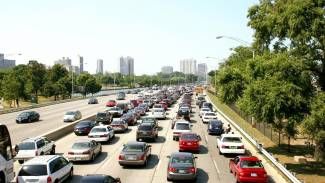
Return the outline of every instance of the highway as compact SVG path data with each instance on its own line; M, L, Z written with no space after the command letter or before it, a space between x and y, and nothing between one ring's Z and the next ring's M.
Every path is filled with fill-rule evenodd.
M124 143L135 140L137 126L132 126L128 132L124 134L116 134L116 137L111 143L102 145L103 153L92 162L74 163L74 176L71 182L79 182L82 176L88 174L97 174L99 173L112 175L114 177L120 177L123 183L141 182L144 183L160 183L167 182L167 166L168 160L167 155L169 155L173 152L178 151L178 142L172 140L171 120L176 114L176 108L177 104L172 108L168 110L168 119L164 120L159 120L159 138L156 142L150 143L152 146L152 155L148 164L146 167L131 167L123 168L118 163L118 155L122 148ZM201 122L201 120L198 115L199 108L193 105L195 113L192 114L193 131L199 134L202 138L200 152L197 156L198 177L197 182L203 183L207 182L216 183L216 182L225 183L236 182L233 176L229 171L228 165L230 157L226 157L219 155L216 146L216 136L211 136L207 134L207 126ZM82 137L74 134L70 134L55 142L57 146L56 150L57 154L61 154L66 156L73 141L80 138L87 138L86 136ZM265 162L263 162L270 177L270 182L287 182L284 180L279 178L279 176L275 170ZM254 154L254 148L244 139L245 147ZM21 165L16 162L15 165L15 172L18 172ZM221 116L217 116L227 125L228 124Z
M38 136L67 124L63 122L63 117L66 112L70 110L80 110L83 117L96 114L96 113L105 109L105 103L110 99L115 99L117 95L111 95L107 96L97 97L99 104L94 104L88 105L88 99L74 101L72 102L62 103L33 109L31 110L37 111L40 115L40 121L37 122L17 124L15 121L17 115L23 112L23 111L16 112L4 114L0 115L0 122L7 125L11 135L12 144L14 145L18 143L22 140L26 138L31 137ZM133 99L136 95L128 94L126 100Z

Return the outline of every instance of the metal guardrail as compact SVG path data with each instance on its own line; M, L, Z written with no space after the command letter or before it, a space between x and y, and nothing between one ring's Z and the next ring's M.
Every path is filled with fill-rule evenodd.
M238 125L226 115L212 102L211 102L215 109L217 109L218 113L219 113L233 126L248 140L250 141L250 143L254 145L266 158L272 162L274 166L280 170L291 182L296 183L303 183L296 177L280 163L268 152L264 149L258 141L253 138L248 134ZM208 97L210 101L212 100Z

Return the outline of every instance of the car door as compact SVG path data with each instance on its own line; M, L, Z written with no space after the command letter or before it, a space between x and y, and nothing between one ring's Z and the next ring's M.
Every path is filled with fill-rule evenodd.
M91 142L91 146L92 150L96 156L99 152L99 147L98 143L93 140Z
M38 151L38 155L41 155L43 152L45 155L46 151L45 146L45 141L43 139L39 139L41 140L36 141L37 151Z
M68 177L70 172L71 168L69 161L68 161L64 158L62 157L58 157L60 158L57 158L59 166L58 164L58 168L59 167L58 173L60 180L62 180Z
M114 133L113 129L109 126L107 128L108 134L109 132L109 137L112 138L114 134Z
M239 158L237 157L235 157L232 165L232 170L234 174L238 174L239 164Z

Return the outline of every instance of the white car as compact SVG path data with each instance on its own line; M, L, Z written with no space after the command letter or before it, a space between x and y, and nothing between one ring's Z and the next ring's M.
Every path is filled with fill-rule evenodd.
M202 119L203 123L207 123L212 119L217 119L217 117L216 113L212 112L205 112L202 117Z
M39 156L32 159L24 163L20 169L17 176L17 183L23 183L38 182L36 183L63 182L68 178L72 178L73 174L73 166L71 162L70 162L62 156L58 155L46 155L44 156Z
M159 119L166 119L166 113L164 109L163 108L159 108L157 109L153 109L152 112L152 117Z
M219 149L219 154L245 154L245 151L244 144L243 144L241 136L234 134L222 134L220 138L217 138L217 146Z
M82 118L82 115L80 111L76 110L77 111L70 111L66 112L66 113L63 118L64 122L72 122L78 120Z
M55 153L55 147L56 147L53 141L51 141L45 137L37 137L33 138L28 138L19 143L16 150L18 150L17 154L15 158L21 164L23 164L25 160L28 160L41 155L50 154L54 155Z
M89 138L96 141L97 142L107 142L115 137L115 135L114 131L112 127L108 125L99 125L101 126L96 126L92 128L88 135L88 139Z
M173 129L173 140L178 140L181 134L187 132L191 132L192 125L187 121L183 120L179 120L181 121L176 121Z
M201 117L207 112L212 112L210 108L201 108L200 112L199 113L200 118Z

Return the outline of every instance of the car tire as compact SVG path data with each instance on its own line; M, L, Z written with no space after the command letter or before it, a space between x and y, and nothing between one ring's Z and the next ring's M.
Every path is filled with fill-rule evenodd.
M52 149L50 153L51 155L55 155L55 147L52 147Z
M18 160L19 164L23 164L24 162L24 160Z
M69 173L69 179L72 179L74 174L73 172L73 168L72 167Z
M95 159L95 154L93 152L91 159L92 163Z
M136 138L136 141L139 141L139 138Z
M31 118L28 118L28 123L31 123L32 122Z
M223 155L223 154L219 149L219 155Z
M169 182L173 180L167 177L167 181Z

